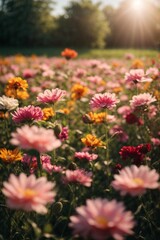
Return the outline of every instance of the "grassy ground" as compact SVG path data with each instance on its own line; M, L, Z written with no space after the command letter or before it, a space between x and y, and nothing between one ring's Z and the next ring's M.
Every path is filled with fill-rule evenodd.
M123 57L125 53L131 53L135 55L137 57L157 57L160 53L160 51L156 50L144 49L76 49L75 47L75 50L77 50L79 54L79 57L84 58L119 58ZM30 55L34 54L39 55L37 56L44 55L49 57L56 56L60 56L60 54L63 49L64 48L16 48L6 47L4 48L0 48L0 56L8 56L18 54L22 54L27 56Z

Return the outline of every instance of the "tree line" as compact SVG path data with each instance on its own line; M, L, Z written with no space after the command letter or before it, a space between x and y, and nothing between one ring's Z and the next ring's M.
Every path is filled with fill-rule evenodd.
M90 0L83 0L71 1L69 5L65 8L64 14L60 16L54 16L54 9L56 5L56 1L50 0L0 0L0 42L1 46L25 46L29 47L36 46L73 47L86 47L93 48L116 47L158 47L160 44L160 5L153 1L149 0L145 0L145 5L144 13L138 13L131 8L130 1L126 0L122 0L118 8L116 8L107 5L102 7L101 3L94 3Z

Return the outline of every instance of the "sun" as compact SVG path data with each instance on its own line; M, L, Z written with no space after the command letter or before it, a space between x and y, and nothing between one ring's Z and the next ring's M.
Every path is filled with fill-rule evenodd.
M144 9L145 5L143 0L132 0L131 5L132 10L136 12L142 12Z

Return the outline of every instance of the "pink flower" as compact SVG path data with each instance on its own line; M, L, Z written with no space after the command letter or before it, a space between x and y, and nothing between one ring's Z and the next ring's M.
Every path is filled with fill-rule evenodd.
M119 101L114 93L111 93L107 92L102 94L101 93L99 94L95 94L92 98L90 102L91 108L99 108L97 109L104 108L111 109L115 107L118 102L119 104Z
M58 138L62 141L64 141L68 139L69 132L68 127L62 127L62 130L58 136Z
M26 211L35 211L38 213L42 214L46 214L47 213L47 209L45 205L54 201L55 193L53 190L55 184L52 182L47 181L46 177L41 177L37 179L34 175L30 175L28 178L24 173L21 173L18 177L13 174L10 175L8 182L4 182L3 185L4 186L2 190L3 194L7 197L7 202L6 200L7 205L9 208L18 209L22 209Z
M60 88L56 88L56 89L49 90L47 89L43 92L45 93L39 93L37 97L37 101L44 103L54 103L60 100L66 95L66 91L64 90L58 89Z
M25 107L19 108L12 114L12 118L15 123L21 123L26 121L37 120L42 120L43 116L43 112L40 107L37 107L30 105Z
M148 166L140 165L142 166L138 167L135 165L131 165L130 167L126 167L119 172L119 174L114 175L114 179L111 184L113 188L119 191L120 191L121 195L126 195L127 193L131 195L131 196L135 196L143 194L146 192L146 189L154 189L159 187L159 183L158 182L159 176L157 172L153 169L152 171Z
M96 154L91 154L88 152L75 152L75 155L74 156L79 159L85 159L89 161L92 161L97 159L98 157L98 155Z
M85 171L81 169L76 169L78 170L66 170L64 179L63 179L65 183L69 183L71 182L75 183L79 183L87 187L90 187L91 186L92 178L91 180L92 173L90 172L85 172Z
M137 109L135 108L143 106L145 107L150 105L151 103L156 101L156 98L149 93L145 93L141 94L133 96L131 100L130 101L130 105L133 109Z
M53 131L54 130L42 128L44 127L38 128L37 126L33 126L29 127L28 125L24 125L23 127L17 129L17 131L11 134L12 138L10 142L11 142L11 144L19 146L24 149L28 149L26 150L32 149L36 150L40 152L52 151L53 149L57 148L61 145L61 141L55 138L54 133Z
M145 74L143 69L131 69L128 74L127 72L125 75L125 80L128 82L132 82L136 83L141 82L151 82L152 80L151 78L147 78Z
M125 208L122 202L118 202L115 200L108 201L107 199L96 198L98 199L88 199L85 206L81 206L76 208L77 215L70 217L71 222L69 227L73 228L73 234L77 234L81 236L86 239L105 240L112 237L117 240L123 240L125 235L133 234L132 229L135 224L132 213L129 211L125 211Z

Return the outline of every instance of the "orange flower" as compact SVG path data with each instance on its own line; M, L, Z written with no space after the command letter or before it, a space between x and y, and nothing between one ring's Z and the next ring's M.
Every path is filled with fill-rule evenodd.
M91 134L87 134L86 137L85 137L81 139L82 143L84 143L87 147L91 147L96 148L97 147L101 147L105 145L102 141L95 136Z
M83 118L83 119L85 123L96 123L96 124L105 122L106 120L106 113L104 112L97 113L89 112L89 113L84 115Z
M88 92L89 91L88 88L82 85L77 83L77 84L74 85L71 90L72 94L72 96L71 94L72 99L77 100L86 95Z
M27 81L19 77L17 77L9 79L7 85L5 89L4 89L6 96L20 99L26 99L30 96L29 95L26 89L28 88L28 84Z
M64 51L61 52L61 56L65 57L68 61L69 60L73 58L75 58L79 55L78 54L76 51L69 48L65 48Z
M44 108L42 109L43 113L43 120L45 121L54 116L55 114L52 108L50 107L46 108Z
M132 64L131 68L137 69L140 68L144 68L144 63L139 59L135 59Z
M15 148L14 150L8 150L5 148L1 148L0 151L0 158L1 158L3 162L7 163L11 163L16 161L20 161L22 158L21 152L17 149L19 148Z

